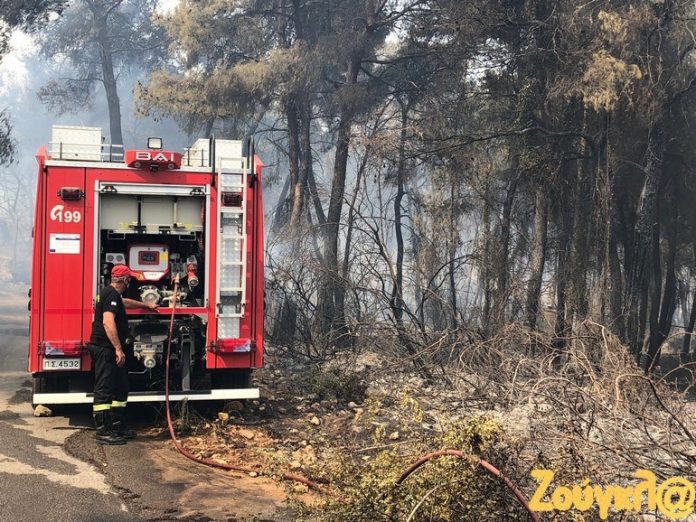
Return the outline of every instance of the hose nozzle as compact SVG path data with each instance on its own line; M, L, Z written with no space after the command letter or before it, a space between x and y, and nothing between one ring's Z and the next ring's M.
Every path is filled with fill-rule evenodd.
M199 280L197 276L197 265L190 262L187 266L187 279L189 288L193 289L199 284Z

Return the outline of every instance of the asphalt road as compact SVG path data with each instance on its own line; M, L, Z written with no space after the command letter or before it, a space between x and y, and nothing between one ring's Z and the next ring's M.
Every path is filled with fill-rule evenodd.
M89 464L67 454L64 450L65 439L80 431L79 426L90 426L89 413L84 411L73 412L68 416L35 418L30 404L31 384L26 370L28 321L24 299L17 299L19 292L13 295L2 295L0 309L0 521L27 522L49 521L62 522L130 521L137 520L120 497L106 481L106 477Z
M287 520L289 516L282 487L268 479L254 479L242 474L229 473L193 464L174 451L166 436L151 428L162 423L161 414L151 407L139 413L139 439L124 446L101 446L94 443L90 408L85 405L59 409L50 417L34 418L31 403L31 381L27 372L28 324L26 308L26 288L5 286L0 289L0 522L81 522L164 521L170 520L196 522L249 520Z

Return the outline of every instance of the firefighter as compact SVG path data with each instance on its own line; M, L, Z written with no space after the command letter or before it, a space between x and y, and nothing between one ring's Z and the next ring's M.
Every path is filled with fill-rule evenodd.
M123 348L129 333L128 324L125 308L153 309L158 306L154 303L145 304L139 301L122 297L133 274L127 265L115 265L111 272L111 283L101 291L97 301L90 340L87 347L91 355L95 380L94 389L93 415L96 428L96 439L99 443L112 445L125 444L126 440L135 438L135 432L127 427L124 416L128 393L128 376L125 364L126 358Z

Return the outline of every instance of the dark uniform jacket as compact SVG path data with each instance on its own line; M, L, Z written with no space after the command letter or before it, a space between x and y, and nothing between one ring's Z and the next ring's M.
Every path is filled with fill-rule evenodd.
M128 335L128 322L122 298L118 291L109 285L100 292L95 309L95 315L92 328L90 343L98 346L107 347L113 347L106 333L103 322L103 316L104 312L110 312L114 313L118 336L122 346L124 346Z

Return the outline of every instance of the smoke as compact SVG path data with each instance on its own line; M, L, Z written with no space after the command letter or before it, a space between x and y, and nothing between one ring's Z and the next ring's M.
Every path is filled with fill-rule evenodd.
M14 147L13 162L0 166L0 241L5 247L0 254L0 280L12 279L19 282L29 282L32 250L31 239L33 222L37 167L35 156L38 148L49 143L52 125L75 125L101 127L108 140L109 120L104 88L98 84L93 102L75 114L54 115L38 100L37 91L51 80L73 77L70 66L66 61L48 59L41 53L33 35L15 30L10 39L11 51L0 59L0 112L5 111L12 127L11 136ZM143 148L149 136L163 137L164 149L181 150L193 143L198 136L186 136L171 118L137 116L133 90L138 81L145 83L149 72L138 69L120 72L118 84L121 107L124 148ZM265 207L268 212L274 207L287 170L285 158L265 139L258 139L256 152L269 164L264 174ZM215 135L231 139L242 139L242 136L222 136L218 128ZM170 7L177 2L172 0Z
M15 148L14 160L10 164L0 166L0 241L5 247L0 254L0 266L8 268L0 269L0 280L10 279L28 283L31 264L31 238L37 170L35 155L40 146L48 144L52 125L79 125L101 127L107 136L109 125L106 100L101 86L97 86L97 94L92 106L75 114L57 116L50 113L39 101L36 95L38 89L52 79L71 76L69 66L58 61L50 61L40 54L38 48L31 36L16 30L11 38L12 50L0 60L0 110L6 110L12 127L12 137ZM144 147L148 136L158 136L163 138L165 148L172 150L181 150L193 142L193 137L186 137L171 119L156 120L136 116L133 88L137 81L146 79L146 71L134 71L129 75L122 75L119 79L119 94L121 105L124 144L126 148Z

